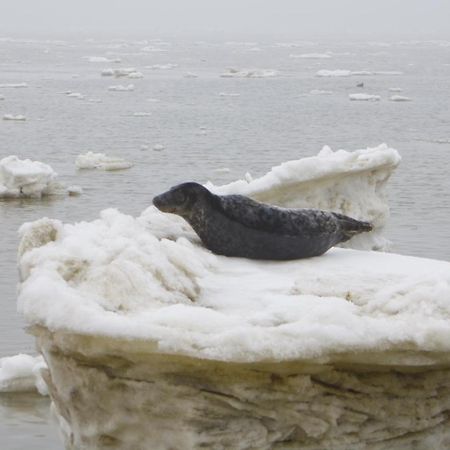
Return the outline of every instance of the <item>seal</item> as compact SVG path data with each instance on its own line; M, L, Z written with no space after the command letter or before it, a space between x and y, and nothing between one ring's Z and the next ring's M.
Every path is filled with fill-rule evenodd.
M318 256L326 252L329 248L347 240L359 233L372 231L371 223L356 220L338 213L313 209L287 209L260 203L242 195L230 195L220 196L212 193L202 185L192 182L188 182L173 187L168 191L153 198L153 203L160 211L176 214L184 218L192 227L206 247L216 254L228 256L272 260L287 260Z

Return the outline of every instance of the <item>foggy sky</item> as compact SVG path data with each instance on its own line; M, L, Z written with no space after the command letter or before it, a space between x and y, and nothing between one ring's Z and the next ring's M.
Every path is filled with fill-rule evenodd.
M96 34L127 33L134 34L173 33L243 35L291 35L301 37L315 36L354 37L435 37L450 38L450 0L231 0L0 0L0 36L11 34L62 34L82 32Z

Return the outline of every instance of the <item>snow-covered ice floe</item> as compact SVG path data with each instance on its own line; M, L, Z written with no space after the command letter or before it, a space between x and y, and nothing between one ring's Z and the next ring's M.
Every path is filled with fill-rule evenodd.
M122 59L118 58L109 58L101 56L85 56L87 57L83 57L84 60L85 58L88 62L93 63L120 63Z
M134 91L134 86L133 84L130 84L126 85L113 85L108 87L109 92L110 91L125 92L130 91Z
M404 102L411 101L411 98L406 96L397 95L393 95L390 97L390 101L400 102Z
M103 211L97 220L72 224L45 218L20 227L19 267L20 279L18 304L49 367L43 373L63 429L72 448L121 449L194 449L209 448L252 449L294 448L373 449L448 448L450 437L449 372L450 362L450 263L385 253L336 248L319 257L287 262L259 261L217 256L206 250L184 220L149 207L137 219L112 209ZM324 150L314 157L283 163L256 180L249 177L224 186L208 186L219 194L239 193L280 206L330 209L373 221L376 230L350 246L374 248L374 236L386 222L388 211L385 193L386 182L401 159L395 150L381 146L354 152Z
M41 370L47 367L42 356L35 357L24 354L19 354L14 356L0 358L0 393L10 392L24 392L37 391L43 395L48 395L47 386L41 375Z
M4 114L3 116L3 120L12 121L24 121L26 120L26 116L20 114L18 115L8 114Z
M103 153L97 153L89 151L88 153L78 155L75 162L77 169L99 169L109 171L128 169L134 165L132 163L121 158L108 156Z
M329 59L333 56L332 55L328 53L308 53L304 54L290 54L289 56L290 58L315 59Z
M378 101L382 98L378 95L361 93L352 93L354 94L349 94L349 99L353 101Z
M129 67L131 68L127 68L105 69L101 71L101 75L104 76L112 76L118 78L122 78L120 77L135 79L139 78L143 78L143 74L135 69L136 68Z
M323 69L318 71L317 70L316 76L321 77L346 77L351 76L352 72L349 70L340 69L334 70L329 70Z
M28 86L28 84L26 83L2 83L4 84L0 84L0 88L27 88Z
M310 95L330 95L334 92L328 90L324 90L314 89L309 92Z
M22 160L15 155L11 155L0 160L0 198L37 197L59 193L61 185L56 182L57 173L48 165L38 161L32 161L28 159Z
M230 68L225 72L220 75L221 77L228 78L261 78L274 77L278 75L278 71L274 70L266 69L240 69Z

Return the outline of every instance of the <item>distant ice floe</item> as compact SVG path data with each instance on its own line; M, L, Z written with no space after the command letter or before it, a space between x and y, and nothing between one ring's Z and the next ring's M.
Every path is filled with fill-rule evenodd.
M169 50L163 48L150 45L151 46L147 46L140 49L141 52L151 52L149 53L155 52L157 53L162 52L166 52Z
M340 69L334 70L329 70L323 69L316 72L316 76L321 77L339 77L360 76L383 75L400 75L404 72L394 71L373 71L375 72L365 70L361 70L355 71Z
M11 198L26 197L39 198L46 195L50 195L58 193L61 187L56 181L57 173L47 164L37 161L32 161L28 159L22 160L15 155L11 155L0 160L0 198Z
M382 98L378 95L376 95L361 93L355 93L353 94L349 94L349 99L353 101L378 101Z
M323 70L319 70L316 74L316 76L321 77L346 77L351 76L352 72L349 70L340 70L342 69L334 70L329 70L321 69Z
M110 69L112 68L102 70L101 75L102 76L112 76L116 78L124 77L129 78L135 79L139 78L143 78L144 75L140 72L135 69L136 68L124 68Z
M333 57L330 53L307 53L305 54L290 54L289 57L291 58L316 59L328 59Z
M230 168L226 167L221 168L213 169L213 172L217 174L224 173L222 174L229 173L231 172Z
M410 98L406 96L397 95L393 95L390 97L390 101L399 102L406 102L411 101L411 98Z
M312 95L329 95L333 93L332 91L326 90L325 90L314 89L309 92Z
M388 89L391 92L401 92L404 90L401 88L396 87L392 87Z
M92 63L120 63L122 59L118 58L113 58L113 59L101 56L86 56L82 58L85 59Z
M125 91L134 91L134 87L135 88L133 84L128 84L130 85L113 85L108 87L108 90L111 91L116 91L120 92Z
M88 153L78 155L75 164L78 169L98 169L108 171L120 170L127 169L134 165L130 162L118 157L110 157L103 153L86 152Z
M403 72L399 71L376 71L375 70L374 75L387 75L387 76L391 75L395 75L395 76L399 75L403 75Z
M231 68L226 71L219 76L226 78L259 78L274 77L278 75L278 71L274 70L266 69L237 69Z
M4 114L3 116L3 120L14 121L24 121L26 120L26 116L22 115Z
M187 72L182 76L185 78L198 78L198 75L192 72Z
M148 66L145 66L146 69L155 70L170 70L175 68L178 67L178 64L166 63L168 64L156 64Z
M71 196L78 196L82 194L83 193L83 189L81 186L75 185L71 185L66 188L66 190L70 197Z
M165 149L165 146L161 144L156 144L153 146L153 150L157 151L161 151Z
M24 354L19 354L14 356L0 358L0 393L11 392L28 392L37 391L42 395L48 395L48 391L47 386L41 375L41 369L46 369L47 366L42 356L35 357Z
M65 94L67 95L67 97L80 99L81 100L85 98L86 97L82 94L78 92L69 92Z
M218 95L221 97L236 97L240 96L240 93L234 93L220 92Z
M7 83L5 84L0 84L0 88L27 88L28 86L28 84L26 83Z
M135 117L146 117L151 116L151 113L149 112L134 112L133 115Z

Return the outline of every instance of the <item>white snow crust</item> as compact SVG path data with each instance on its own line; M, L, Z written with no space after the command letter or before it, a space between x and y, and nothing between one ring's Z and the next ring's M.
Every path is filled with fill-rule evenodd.
M76 159L75 163L78 169L99 169L109 171L127 169L133 166L132 163L121 158L108 156L103 153L97 153L89 151L88 153L78 155Z
M288 262L255 261L217 256L205 249L189 226L179 217L161 213L152 206L136 219L112 209L103 211L97 221L69 224L47 218L21 226L19 308L29 323L42 325L53 331L59 330L81 334L103 336L115 340L136 340L146 343L148 351L186 355L209 359L246 362L320 358L324 361L336 354L369 351L410 351L449 352L450 345L450 263L384 253L335 248L320 257ZM317 207L330 202L341 182L349 203L360 203L359 195L366 198L366 210L379 208L371 192L371 183L362 184L361 175L374 177L374 184L384 183L400 159L396 151L383 146L354 152L323 150L318 156L281 164L262 178L214 188L217 193L256 193L279 198L286 204L298 204L304 196L320 201ZM321 181L334 177L334 183L324 190ZM309 186L302 190L300 179Z
M15 155L11 155L0 160L0 198L33 197L40 197L44 195L49 195L56 192L58 186L55 181L57 175L55 171L48 165L38 161L32 161L28 159L22 160Z
M25 392L37 390L41 395L48 395L47 386L40 374L40 370L47 367L42 356L35 357L24 354L19 354L14 356L0 358L0 393L5 392Z

